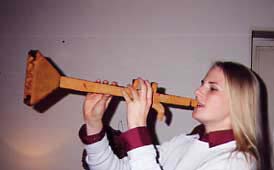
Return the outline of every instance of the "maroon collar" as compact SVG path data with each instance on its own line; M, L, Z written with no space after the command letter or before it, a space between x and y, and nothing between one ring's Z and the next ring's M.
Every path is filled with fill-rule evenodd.
M234 140L234 135L232 129L226 130L214 131L209 133L205 133L205 129L203 125L198 125L200 126L195 127L191 133L192 134L199 134L200 137L199 140L206 142L209 144L209 147L212 147L220 145Z

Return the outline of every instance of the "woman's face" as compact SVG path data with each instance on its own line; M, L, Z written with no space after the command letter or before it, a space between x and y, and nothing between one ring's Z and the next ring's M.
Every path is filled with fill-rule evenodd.
M212 67L214 68L210 69L204 79L202 80L201 85L195 92L196 99L198 100L198 106L193 110L192 117L201 123L205 126L207 132L214 131L218 130L231 129L231 123L229 107L229 102L228 95L225 89L225 79L224 74L221 68L217 67Z

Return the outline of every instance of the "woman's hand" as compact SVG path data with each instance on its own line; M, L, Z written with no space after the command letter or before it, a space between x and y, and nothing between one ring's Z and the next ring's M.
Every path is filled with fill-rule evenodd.
M140 78L138 78L140 86L139 90L134 89L131 84L125 89L122 90L122 93L126 101L127 105L127 118L128 128L131 129L136 127L145 126L147 125L147 116L151 106L152 102L152 88L150 84L146 79L146 81Z
M111 95L102 94L92 93L88 93L84 101L83 108L83 114L84 122L86 123L87 127L87 131L88 135L90 135L98 133L102 130L103 126L102 118L103 118L104 113L107 108L112 97ZM104 80L103 83L104 84L108 84L108 81ZM117 85L117 83L115 82L110 83L113 85ZM100 79L95 82L100 83L101 83Z

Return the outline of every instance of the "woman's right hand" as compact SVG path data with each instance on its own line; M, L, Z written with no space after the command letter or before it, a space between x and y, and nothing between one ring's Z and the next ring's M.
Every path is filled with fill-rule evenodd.
M112 97L111 95L103 94L92 93L88 93L84 101L83 108L83 115L84 121L87 127L87 135L91 135L99 133L102 129L103 127L103 123L102 119L105 111L107 108ZM104 84L108 84L108 81L104 80L103 83ZM115 82L110 83L113 85L117 85L117 83ZM95 82L100 83L101 83L100 79Z
M152 104L153 91L151 85L148 80L143 80L142 78L138 78L138 80L140 84L140 89L138 90L134 89L132 85L128 85L127 90L126 89L122 89L122 93L126 101L127 105L127 116L128 128L130 129L138 127L146 126L147 124L147 117Z

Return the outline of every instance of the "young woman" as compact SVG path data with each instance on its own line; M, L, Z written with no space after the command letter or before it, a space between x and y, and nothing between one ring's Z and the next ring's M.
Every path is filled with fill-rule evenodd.
M171 140L159 146L152 145L146 125L147 116L151 107L152 99L152 90L149 82L139 78L140 82L140 90L133 89L132 86L128 86L130 95L124 89L122 92L127 104L127 120L129 130L121 134L121 139L124 142L127 153L126 157L120 159L112 152L103 126L102 119L104 113L112 96L97 94L88 94L85 99L83 112L85 124L80 131L80 137L85 145L85 149L87 153L86 161L91 169L98 170L130 170L197 170L272 170L271 163L272 159L271 144L267 124L266 114L262 108L260 85L258 77L249 69L241 64L230 62L216 62L209 70L205 77L201 82L201 86L194 92L199 105L193 110L192 117L202 124L197 126L190 135L183 134L175 137ZM109 83L105 81L102 83Z

